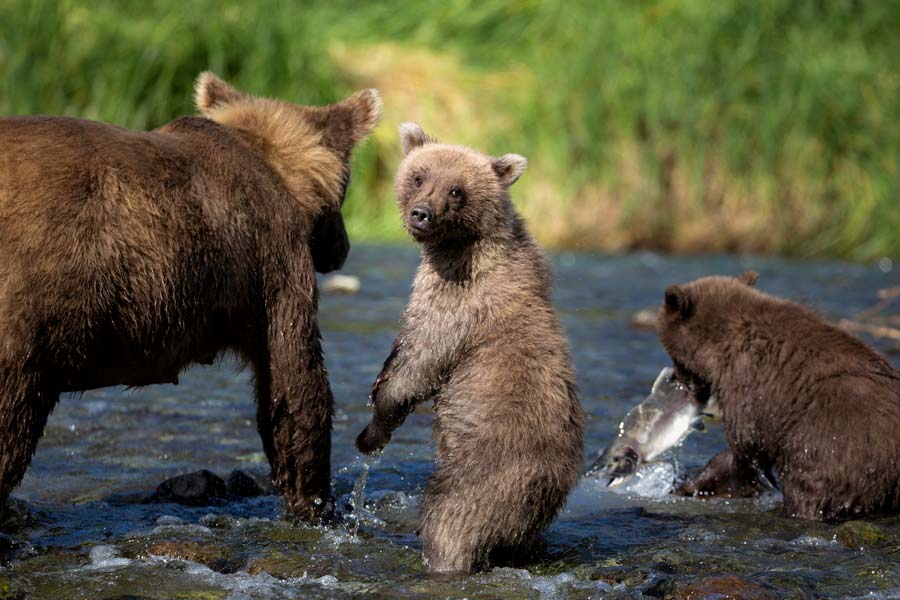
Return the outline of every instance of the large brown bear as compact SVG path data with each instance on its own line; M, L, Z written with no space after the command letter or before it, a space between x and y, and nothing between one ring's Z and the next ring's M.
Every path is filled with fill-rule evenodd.
M203 117L182 117L153 132L138 132L92 121L47 116L0 118L0 487L0 500L21 480L59 394L113 385L139 386L176 381L180 371L193 362L208 363L223 351L233 350L255 370L258 427L277 487L285 494L286 508L303 519L318 519L329 506L332 397L321 354L315 274L341 267L349 248L339 209L348 183L350 150L378 124L381 106L377 91L367 89L331 106L310 107L248 96L206 72L196 80L196 103Z
M436 469L427 485L422 503L420 531L427 568L440 572L467 572L496 560L518 559L530 550L563 505L578 477L582 450L583 412L576 396L574 375L566 337L551 303L551 275L547 261L513 206L507 191L525 169L525 158L511 153L497 159L467 148L434 142L415 124L403 124L400 132L405 156L396 175L396 191L405 226L422 247L422 259L400 333L372 390L373 418L357 440L358 449L368 453L387 444L393 431L420 402L433 400L435 409Z
M782 514L791 517L829 521L900 511L900 372L867 345L797 303L773 297L753 289L756 273L746 273L739 278L709 277L667 288L658 319L659 338L676 365L676 376L685 379L702 399L714 393L722 413L729 449L715 457L698 477L684 486L686 491L697 494L745 494L757 489L760 476L780 482L784 498Z

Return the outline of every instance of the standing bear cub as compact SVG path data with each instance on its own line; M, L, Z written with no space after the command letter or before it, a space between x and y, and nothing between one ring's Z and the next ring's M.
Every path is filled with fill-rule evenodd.
M796 303L772 297L753 288L757 274L749 272L738 278L710 277L667 288L658 319L659 338L676 365L676 376L686 379L702 398L714 394L720 407L729 448L712 459L702 473L683 487L688 493L712 494L731 489L743 494L757 487L760 476L779 481L784 495L783 516L832 521L867 515L897 513L900 507L900 372L867 345Z
M117 385L137 386L177 382L178 373L192 362L209 363L222 351L234 350L252 367L255 376L258 427L277 487L285 494L286 508L303 519L318 519L330 503L330 432L333 400L323 363L318 325L315 269L324 272L341 267L349 248L340 210L348 181L351 149L378 123L381 105L377 91L366 90L328 107L308 107L246 95L206 72L196 82L196 103L203 117L182 117L153 132L138 132L87 120L56 117L0 117L0 491L0 501L20 482L60 393Z
M496 159L465 147L440 144L429 138L417 124L403 124L399 130L405 156L396 176L396 191L406 230L422 246L422 260L398 338L371 390L373 419L356 440L360 451L371 452L384 446L416 404L432 398L435 412L436 468L426 487L422 503L420 529L426 566L436 572L468 572L491 561L515 559L532 548L561 507L579 475L584 415L576 396L574 374L565 336L551 303L551 276L547 262L512 205L507 191L525 169L525 158L511 153Z

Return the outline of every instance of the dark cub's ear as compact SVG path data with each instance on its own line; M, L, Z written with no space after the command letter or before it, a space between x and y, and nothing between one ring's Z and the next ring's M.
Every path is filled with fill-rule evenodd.
M195 85L195 104L197 108L203 115L207 115L212 110L216 108L221 107L246 97L245 94L227 84L210 71L205 71L198 76Z
M404 156L409 154L414 149L420 147L435 140L426 134L422 128L417 124L409 122L404 122L399 127L399 133Z
M668 314L678 314L683 318L687 318L691 315L693 308L693 304L686 290L677 285L670 285L665 292L665 307Z
M515 183L524 171L527 165L527 161L525 157L517 154L506 154L498 158L493 159L491 164L494 171L500 180L504 187L508 187Z
M743 273L736 278L740 282L751 287L755 286L758 279L758 273L752 270L748 270Z

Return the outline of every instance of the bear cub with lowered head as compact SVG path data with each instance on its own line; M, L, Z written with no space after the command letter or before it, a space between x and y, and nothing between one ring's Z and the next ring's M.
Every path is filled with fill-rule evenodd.
M467 572L493 561L521 558L534 545L561 507L579 475L584 415L576 396L575 381L566 338L551 303L551 276L548 264L511 203L508 190L525 169L525 158L510 153L497 159L464 147L436 143L415 124L403 124L399 130L405 156L396 175L396 191L406 230L422 246L422 258L398 338L371 390L374 417L357 439L358 449L369 453L387 444L393 432L420 401L434 400L437 468L426 486L419 525L427 568L437 572Z
M714 394L720 407L729 448L713 458L699 476L683 485L682 492L707 495L725 492L744 494L758 488L760 477L780 481L784 499L782 514L789 517L829 521L900 512L900 372L870 347L797 303L777 298L755 290L756 273L748 272L738 278L708 277L668 288L658 318L659 338L676 365L676 376L688 383L702 399Z
M0 502L22 478L59 394L115 385L137 386L177 382L178 373L191 363L211 363L222 351L235 351L252 367L255 377L258 427L277 487L284 493L286 508L299 517L314 520L326 513L330 503L330 438L333 401L322 358L318 325L315 269L324 272L341 267L349 248L340 210L349 177L350 152L377 124L382 103L376 91L367 89L331 106L309 107L244 94L207 72L196 80L196 102L202 117L182 117L152 132L132 131L88 120L48 116L0 117Z

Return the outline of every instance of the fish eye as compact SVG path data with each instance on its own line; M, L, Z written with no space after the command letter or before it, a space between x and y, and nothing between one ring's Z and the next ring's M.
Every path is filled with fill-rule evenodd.
M455 186L450 190L449 194L452 198L457 199L461 197L463 193L461 188L457 186Z
M414 178L414 183L416 187L421 187L423 180L421 176L417 174Z

